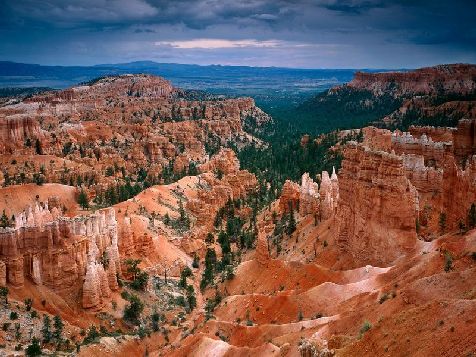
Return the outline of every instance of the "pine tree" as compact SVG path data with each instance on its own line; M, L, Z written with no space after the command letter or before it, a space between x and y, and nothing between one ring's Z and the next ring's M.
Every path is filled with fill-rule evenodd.
M8 304L8 297L9 289L6 287L0 286L0 296L3 300L3 304L6 305Z
M54 322L54 326L55 330L53 334L54 338L58 340L61 340L63 331L64 323L63 323L61 318L59 315L55 315L53 320Z
M289 236L290 235L296 230L296 221L294 215L294 211L292 205L290 205L290 210L288 219L288 223L286 228L286 232Z
M52 336L51 331L51 323L50 319L48 315L44 315L43 322L43 326L41 330L43 337L44 342L48 343L49 342L50 342Z
M26 348L25 352L26 356L30 357L39 356L42 354L41 347L38 339L34 337L32 340L32 343Z
M11 226L10 221L5 212L5 210L3 210L2 216L0 218L0 227L2 228L6 228Z
M89 209L89 201L88 197L86 193L82 188L81 190L78 197L78 204L84 209Z
M38 138L37 140L36 138L35 147L36 154L41 155L43 154L41 143Z

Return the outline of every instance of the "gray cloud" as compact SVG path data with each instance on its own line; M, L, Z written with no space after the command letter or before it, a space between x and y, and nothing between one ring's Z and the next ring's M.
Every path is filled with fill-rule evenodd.
M0 10L0 59L58 64L88 64L146 59L205 64L211 63L313 67L413 67L441 62L476 61L476 31L473 24L476 5L474 0L455 0L451 2L439 0L265 0L70 0L4 0Z

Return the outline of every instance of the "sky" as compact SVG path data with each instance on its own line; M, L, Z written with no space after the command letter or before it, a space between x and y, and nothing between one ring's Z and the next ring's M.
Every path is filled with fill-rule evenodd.
M148 60L159 62L178 63L266 66L305 68L414 68L444 63L476 63L476 0L293 0L36 0L0 0L0 60L53 65L88 65Z

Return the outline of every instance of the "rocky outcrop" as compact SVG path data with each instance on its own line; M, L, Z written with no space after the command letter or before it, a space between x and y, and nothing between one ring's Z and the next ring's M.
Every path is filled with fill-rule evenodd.
M418 137L413 137L410 133L406 132L401 133L395 131L392 135L392 145L391 147L394 152L399 155L404 154L418 155L423 156L425 161L431 165L442 165L445 159L445 154L452 152L452 142L434 142L431 137L427 137L425 133Z
M423 134L435 142L448 142L453 141L453 133L456 129L455 128L447 127L420 126L413 126L413 125L408 128L409 133L416 138L420 138Z
M420 94L425 94L456 93L461 94L470 93L476 90L476 83L474 79L476 75L476 66L467 64L454 64L450 65L442 65L418 69L413 71L397 72L385 72L377 73L359 72L355 73L354 78L347 86L354 88L371 90L376 95L387 94L391 93L395 96L410 96Z
M320 204L319 185L310 178L308 173L304 173L302 177L299 200L299 211L300 215L304 216L310 214L317 214L320 210Z
M418 192L421 211L419 217L419 224L423 229L422 233L427 239L436 236L449 229L454 229L461 225L468 225L467 213L472 203L476 202L476 193L471 183L475 178L474 157L476 153L474 144L475 136L475 120L461 120L456 128L411 127L409 132L402 132L396 131L391 134L391 146L372 143L378 142L380 133L388 143L389 130L370 128L364 128L364 145L368 144L374 148L394 153L402 158L406 176ZM441 216L445 217L445 227L440 227L439 221Z
M119 238L120 236L119 251L122 257L142 256L153 255L155 252L155 247L153 243L152 236L147 233L147 228L149 224L148 218L137 215L132 215L130 216L126 215L123 220L120 228ZM139 234L135 232L142 232Z
M265 266L269 262L270 258L268 242L268 235L272 230L271 226L266 225L266 221L263 220L258 227L258 234L257 238L255 258L260 264Z
M297 210L301 216L314 215L316 219L323 220L328 219L334 215L339 195L339 190L338 179L334 168L331 177L327 171L323 171L321 175L318 175L321 183L320 186L310 178L308 173L303 174L300 186L288 179L283 186L282 192L279 201L279 209L281 213L289 212L290 209Z
M117 289L116 273L120 272L117 230L117 223L113 209L107 209L82 217L68 218L60 216L56 207L49 211L47 204L36 203L34 209L28 208L25 212L18 214L15 228L0 229L0 259L6 266L6 283L15 287L23 286L25 279L29 279L36 284L45 286L67 299L74 296L82 290L84 308L98 307L109 294L110 289Z
M454 150L454 154L457 160L466 160L471 156L476 154L476 120L461 120L458 124L457 129L453 133Z
M200 184L202 188L198 190L196 198L191 199L187 201L185 207L196 219L191 234L191 238L204 240L208 232L214 229L213 225L218 210L226 204L229 199L236 199L245 197L249 194L257 189L258 185L256 177L252 174L245 170L240 171L223 176L221 180L216 178L215 175L209 172L200 175Z
M330 178L327 171L323 171L321 177L321 182L319 190L320 200L320 218L324 220L328 219L335 214L339 197L339 187L338 180L334 167Z
M365 146L352 142L346 146L339 182L339 195L336 218L337 230L337 241L342 252L350 254L355 265L386 265L413 247L416 241L416 220L419 208L417 191L406 177L403 159L399 156L381 151L374 151Z
M218 172L222 174L226 174L235 173L239 171L240 165L239 161L232 149L221 149L219 153L215 155L207 162L200 166L200 172Z
M0 154L4 154L10 152L17 147L23 147L27 139L33 140L43 138L43 133L38 122L30 116L22 114L16 114L7 116L0 114Z
M291 210L297 210L299 207L300 192L300 188L298 184L293 182L289 180L286 180L283 186L280 198L279 199L279 208L280 212L285 213Z
M363 136L363 144L371 149L376 150L380 150L390 152L392 148L392 131L385 129L381 129L372 126L366 127L361 129Z

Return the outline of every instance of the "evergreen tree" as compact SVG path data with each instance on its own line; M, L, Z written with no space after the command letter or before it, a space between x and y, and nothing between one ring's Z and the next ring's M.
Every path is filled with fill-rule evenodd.
M187 280L186 282L187 277L188 277L192 276L192 272L190 268L187 266L182 270L181 275L181 277L179 282L179 286L183 288L185 288L187 285Z
M187 300L190 310L193 310L196 306L197 302L196 301L195 293L194 289L192 285L188 285L187 287L187 291L186 296L187 296Z
M43 326L41 330L43 337L43 341L46 343L50 342L51 338L52 338L51 329L51 323L50 319L48 315L44 315L43 322Z
M213 281L213 279L217 258L215 250L211 248L208 248L206 253L205 260L205 267L200 285L200 287L202 290L207 286Z
M128 297L129 305L125 307L124 312L124 319L137 325L139 321L138 321L141 314L144 308L144 306L142 302L136 295L132 294Z
M8 304L8 297L9 289L7 287L1 286L0 287L0 296L3 300L3 304L6 305Z
M35 148L36 154L41 155L43 154L41 143L39 139L36 139L35 144Z
M290 205L290 207L287 225L286 229L286 233L289 235L291 235L296 229L296 221L294 215L294 211L292 205Z
M55 329L53 335L55 339L60 340L61 340L63 331L64 323L63 323L61 318L59 315L55 315L53 319L54 327Z
M89 204L89 199L86 192L82 189L81 190L78 197L78 204L84 209L89 209L90 205Z
M442 212L441 211L439 218L439 225L442 233L444 233L446 228L446 222L447 218L446 213Z
M31 344L26 348L25 352L26 356L31 357L39 356L42 354L41 347L39 343L39 341L35 336L32 340Z
M10 221L8 217L5 212L5 210L3 210L2 216L0 218L0 227L2 228L6 228L11 226Z

